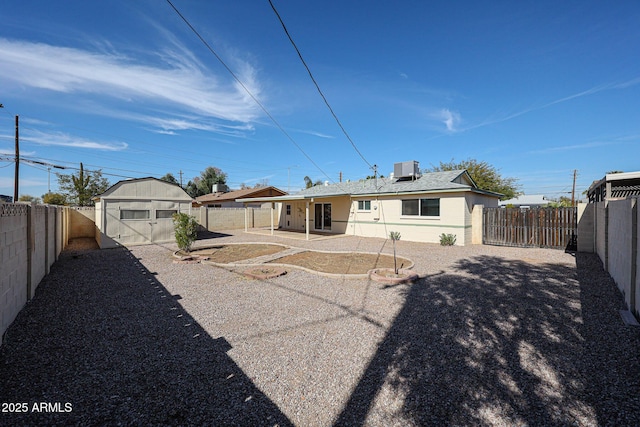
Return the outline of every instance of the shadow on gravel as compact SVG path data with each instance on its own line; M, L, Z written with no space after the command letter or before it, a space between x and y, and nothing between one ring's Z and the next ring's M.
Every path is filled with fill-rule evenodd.
M224 338L214 339L180 306L178 296L171 295L127 249L114 249L64 253L39 286L36 296L19 315L8 331L5 343L0 350L0 402L27 403L28 413L1 413L1 425L233 425L292 425L286 416L263 394L225 352L231 348ZM33 412L34 407L40 409L40 402L50 403L42 407L50 412Z
M227 237L231 236L229 234L221 233L205 230L199 230L197 234L197 240L203 240L217 238Z
M390 390L392 396L401 396L398 417L408 424L425 425L640 425L638 393L640 386L640 334L638 329L623 326L618 313L623 301L616 287L595 255L578 253L576 258L577 268L554 264L532 264L485 256L459 261L453 274L437 274L423 279L407 289L405 305L392 325L335 424L354 426L365 424L367 417L377 411L375 400L382 388Z

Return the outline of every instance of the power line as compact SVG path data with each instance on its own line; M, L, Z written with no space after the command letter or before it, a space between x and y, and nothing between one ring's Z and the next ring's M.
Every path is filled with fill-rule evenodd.
M290 141L320 172L332 182L334 182L328 174L323 171L316 163L299 145L285 130L273 116L269 112L266 108L253 94L239 78L199 33L186 18L173 4L170 0L167 0L167 2L204 45L209 50L245 91L254 101L277 127Z
M372 166L361 153L341 123L319 86L311 71L294 41L291 36L286 26L277 10L271 0L268 1L272 9L276 15L286 34L290 42L294 48L303 64L322 99L340 128L354 149L362 159L369 167L371 169L375 170L374 165Z

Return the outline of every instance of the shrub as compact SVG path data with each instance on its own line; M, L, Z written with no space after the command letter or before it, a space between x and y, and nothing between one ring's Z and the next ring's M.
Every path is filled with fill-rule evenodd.
M455 234L446 234L442 233L440 236L440 244L443 246L451 246L455 245L457 238Z
M198 224L195 217L182 213L175 213L172 217L174 226L176 242L180 250L182 250L189 253L193 244L197 238L197 232Z

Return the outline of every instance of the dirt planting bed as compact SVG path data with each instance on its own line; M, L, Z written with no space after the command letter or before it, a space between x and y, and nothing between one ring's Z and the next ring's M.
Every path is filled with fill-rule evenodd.
M282 257L272 261L271 263L297 265L312 270L325 273L340 274L365 274L370 270L377 268L394 268L394 261L392 256L381 254L357 253L331 253L312 251L305 251L298 253ZM398 258L398 267L402 264L407 266L412 263L406 259L402 259Z
M274 254L287 249L284 246L268 244L240 244L236 245L222 245L193 250L189 255L200 256L207 256L210 261L223 264L236 262L254 258L261 256ZM187 255L180 252L177 255Z

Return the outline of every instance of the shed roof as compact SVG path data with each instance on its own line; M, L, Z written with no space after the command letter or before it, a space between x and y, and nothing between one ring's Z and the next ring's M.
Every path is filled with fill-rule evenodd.
M105 198L120 198L149 200L159 198L177 200L191 201L192 199L186 192L186 191L177 184L172 183L152 177L139 178L123 180L119 181L110 187L102 194L94 196L92 199L96 201ZM135 191L131 194L123 195L122 188L131 186L140 187L139 191ZM164 188L167 190L162 194L152 194L150 185L159 185L159 188Z

